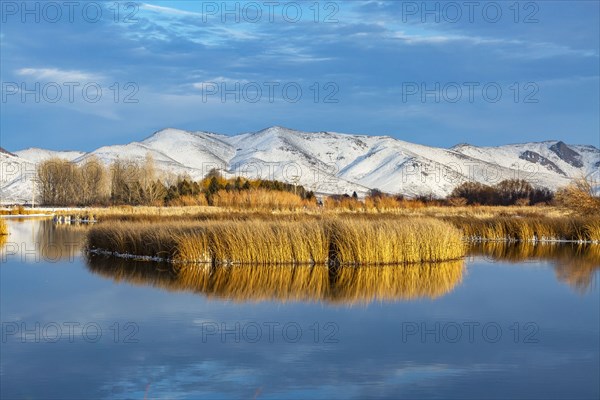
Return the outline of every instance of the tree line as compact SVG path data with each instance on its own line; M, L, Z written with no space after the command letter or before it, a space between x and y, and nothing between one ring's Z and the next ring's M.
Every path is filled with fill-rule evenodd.
M213 205L218 194L224 192L240 192L254 190L290 192L296 195L303 200L314 200L314 193L301 186L273 180L249 179L239 177L226 179L216 170L211 170L203 180L196 181L187 176L174 176L170 174L158 174L152 156L147 156L142 162L135 162L116 160L107 167L98 158L90 157L80 164L57 158L49 159L39 164L37 171L37 194L41 204L49 206L136 205L180 205L203 204Z
M448 197L447 200L450 204L457 205L491 205L498 206L521 205L531 205L543 203L550 204L554 198L554 192L547 188L543 187L533 187L528 181L521 179L512 179L508 180L504 180L495 185L491 186L476 182L465 182L455 188Z
M323 205L316 198L314 193L301 186L274 180L248 179L243 177L225 178L216 170L210 171L206 177L198 181L186 176L175 176L171 174L159 174L150 155L141 162L117 160L106 166L97 158L90 157L80 164L57 158L41 162L37 169L36 193L41 204L48 206L156 205L201 205L254 204L261 201L273 202L280 201L290 204L296 204L293 197L298 197L298 205ZM522 179L510 179L491 186L476 182L465 182L459 185L445 198L435 198L431 196L421 196L414 199L407 199L401 195L390 195L373 188L361 202L355 192L351 195L336 195L327 197L325 206L339 208L360 209L367 205L379 208L413 207L431 205L447 205L454 206L477 205L503 206L518 205L553 204L584 210L597 210L600 206L600 200L595 195L589 182L583 180L555 193L547 188L534 186ZM289 196L269 197L268 192L288 193Z

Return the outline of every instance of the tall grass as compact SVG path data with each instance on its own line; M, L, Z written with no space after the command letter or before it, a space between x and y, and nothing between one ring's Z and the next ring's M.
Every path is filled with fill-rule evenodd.
M140 285L151 285L169 290L195 292L210 298L226 299L236 301L274 301L285 302L290 301L323 302L348 305L369 303L375 301L384 301L388 302L421 298L436 298L450 292L462 279L464 268L463 260L433 264L420 264L397 266L342 267L332 268L322 265L285 265L254 266L250 265L216 266L197 264L185 264L174 266L169 264L133 262L100 256L89 255L87 265L90 270L116 281L125 281Z
M434 262L457 259L464 255L464 245L460 231L447 223L433 219L421 218L408 218L392 220L361 220L344 218L332 220L327 224L330 231L332 257L341 264L353 264L357 265L429 262Z
M323 264L328 262L357 265L414 263L419 262L434 262L462 258L465 248L460 231L447 223L424 218L389 221L374 219L328 219L318 219L286 221L279 219L270 221L261 219L218 221L199 221L183 223L118 223L93 227L88 234L88 248L138 256L157 257L180 263L208 262L218 264Z
M229 221L221 223L207 224L208 232L213 258L216 263L273 264L286 264L290 263L299 264L321 264L327 262L328 248L327 239L322 225L315 221L293 221L289 222L281 221L274 222L264 221ZM190 260L189 254L182 251L178 256L181 260ZM202 241L203 232L201 232L198 239Z
M596 242L600 241L600 217L555 217L533 216L529 217L507 216L499 216L487 218L462 217L449 217L443 218L462 230L465 236L469 239L482 240L537 241L549 240L589 241Z
M452 217L485 218L512 217L536 218L541 217L569 218L573 214L566 209L547 206L524 207L512 206L476 206L458 207L432 206L428 204L423 207L410 206L390 209L366 209L361 202L348 197L349 201L355 205L351 207L328 207L329 199L325 199L325 207L311 207L294 209L272 208L262 208L250 209L243 206L237 207L223 207L198 205L161 207L155 206L125 206L73 208L54 211L58 215L79 215L86 219L97 219L102 222L111 221L155 221L160 222L167 218L181 221L193 219L221 219L242 218L246 219L256 216L267 219L279 216L292 217L300 216L306 218L328 216L336 217L341 215L358 216L369 218L380 218L421 217L444 218Z
M282 191L278 191L262 189L252 189L254 190L236 191L232 191L220 190L213 196L212 200L214 206L228 208L259 209L290 210L300 209L304 207L308 207L315 208L315 201L304 200L299 196L293 193Z

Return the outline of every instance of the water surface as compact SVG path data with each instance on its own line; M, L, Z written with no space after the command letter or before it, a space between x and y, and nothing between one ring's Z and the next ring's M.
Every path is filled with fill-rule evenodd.
M466 260L438 265L330 270L324 267L225 267L190 266L177 271L167 265L82 256L80 251L86 227L54 226L49 220L8 221L11 235L3 246L0 273L0 311L2 326L0 373L2 398L303 398L599 398L599 250L574 246L478 246Z

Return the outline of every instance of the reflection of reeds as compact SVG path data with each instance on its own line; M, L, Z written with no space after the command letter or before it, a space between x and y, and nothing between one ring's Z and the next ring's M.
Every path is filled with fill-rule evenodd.
M256 301L276 300L281 301L318 301L327 297L329 290L329 281L328 268L323 265L304 265L292 266L286 265L236 266L221 266L209 268L196 265L185 265L178 270L178 280L183 287L190 288L209 297L226 298L239 301L251 300Z
M83 233L89 228L84 224L79 225L75 224L71 225L65 225L55 224L49 219L39 221L40 225L36 237L36 245L39 249L40 254L44 259L53 261L71 259L80 254L81 249L85 241Z
M169 290L188 291L199 293L205 296L240 301L320 301L345 304L368 303L374 301L394 301L421 298L435 298L451 291L462 280L463 262L459 261L434 264L417 264L401 266L335 267L321 265L269 265L253 266L249 265L213 266L206 264L182 264L175 266L169 264L136 262L116 258L91 255L88 258L88 266L92 271L120 282L125 281L135 284L159 287Z
M463 269L463 261L452 261L432 264L416 264L397 266L369 266L353 268L344 267L338 268L333 287L332 300L344 303L368 303L375 300L379 301L404 300L419 298L428 298L433 299L450 292L456 285L462 281Z
M568 284L580 292L586 292L591 286L595 273L600 270L600 244L578 244L572 243L568 244L523 242L516 243L496 242L485 242L472 245L470 252L474 255L483 255L499 261L505 261L513 263L535 260L552 262L558 279Z
M4 246L8 239L8 227L6 223L1 219L0 220L0 248Z
M415 219L405 218L393 221L362 219L315 219L302 221L264 220L197 221L183 224L165 223L124 223L93 227L88 234L88 248L100 249L122 254L155 257L181 262L209 262L217 264L321 264L330 261L343 264L355 264L360 265L443 261L462 257L465 251L460 232L447 223L426 218Z
M3 219L0 219L0 236L3 236L8 235L8 227L6 223Z
M585 218L581 217L539 217L498 216L487 218L457 217L445 217L444 219L462 230L467 238L493 240L530 241L557 240L590 241L600 241L600 218L596 217Z

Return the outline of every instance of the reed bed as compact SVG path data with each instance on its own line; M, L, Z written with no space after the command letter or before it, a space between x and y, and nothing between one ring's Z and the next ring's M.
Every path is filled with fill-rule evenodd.
M238 302L287 301L321 302L346 305L364 304L376 301L390 302L424 298L436 298L448 293L461 282L464 271L464 261L455 261L442 263L396 266L330 267L322 265L216 266L205 264L190 264L178 265L143 262L130 263L126 260L89 255L87 265L91 271L119 282L127 282L137 285L148 285L172 291L183 291L197 293L210 298L225 299Z
M476 240L538 241L556 241L600 242L600 217L555 217L533 216L529 217L511 216L501 216L489 218L474 218L462 217L448 217L443 219L462 230L467 239Z
M328 215L333 217L348 215L353 216L360 215L370 218L387 217L396 218L405 216L443 218L449 217L492 218L506 216L535 217L568 217L573 214L565 209L549 206L473 206L456 207L442 206L408 207L373 209L358 206L334 208L327 207L327 200L324 207L307 207L303 205L297 208L270 208L266 207L254 209L245 206L243 202L233 206L210 206L200 205L178 206L127 206L93 207L58 209L47 208L42 210L52 212L58 215L77 215L95 217L101 221L160 221L166 218L181 220L187 219L228 218L243 218L249 215L272 216L282 215L289 216L319 216Z
M153 224L143 223L126 223L122 222L109 225L100 225L94 226L88 231L86 247L90 250L99 250L108 251L120 255L127 255L141 257L147 257L165 259L172 259L177 253L178 238L184 237L192 230L192 226L188 224L184 225L178 225L171 223L164 223L159 226Z
M291 222L279 221L275 222L255 221L238 222L233 220L221 223L214 223L206 225L209 235L212 256L215 262L221 264L322 264L327 262L328 250L328 243L323 225L315 221L295 221ZM182 251L178 255L178 260L183 261L194 260L188 254ZM198 239L203 240L201 232Z
M461 258L466 251L460 231L447 223L426 218L389 221L362 219L321 219L284 221L280 219L271 221L261 220L198 221L183 223L120 223L93 227L88 234L87 240L89 250L102 250L124 255L159 258L179 263L246 264L320 264L331 263L347 265L396 264L424 262L435 262Z
M327 225L330 232L332 256L336 261L343 265L350 264L359 265L434 262L450 260L461 258L465 252L465 248L460 231L447 223L438 220L423 218L409 218L393 220L383 220L377 221L349 219L334 219Z

